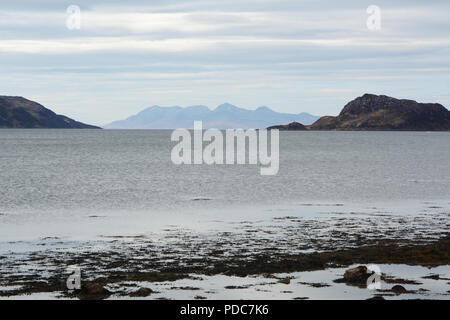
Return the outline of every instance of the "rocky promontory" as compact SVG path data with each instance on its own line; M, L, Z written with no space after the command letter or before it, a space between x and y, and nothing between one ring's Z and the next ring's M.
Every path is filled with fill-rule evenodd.
M59 115L48 109L36 102L21 97L9 96L0 96L0 128L65 128L88 129L100 129L98 127L82 123L74 120L63 115Z
M436 103L419 103L412 100L398 99L382 95L365 94L346 104L338 116L323 116L311 125L305 127L309 130L383 130L387 131L392 130L417 131L450 131L450 111L446 109L443 105ZM277 126L282 127L286 130L299 130L297 129L292 129L288 126Z

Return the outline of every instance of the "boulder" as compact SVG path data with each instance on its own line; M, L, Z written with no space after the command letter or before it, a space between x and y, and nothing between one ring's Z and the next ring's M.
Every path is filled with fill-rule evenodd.
M93 299L95 300L102 299L106 298L111 295L111 292L105 288L102 284L95 282L90 282L92 283L87 283L83 284L78 296L81 299Z
M396 285L392 287L391 290L392 291L397 294L407 293L409 291L407 290L402 286L400 285Z
M366 283L367 280L370 275L367 271L367 267L363 266L360 266L346 270L344 274L344 279L346 282L355 283Z
M146 297L153 293L153 290L149 289L151 288L146 288L142 287L130 294L130 296L135 297Z
M282 278L284 279L279 279L279 281L277 282L284 284L290 284L291 280L290 278Z

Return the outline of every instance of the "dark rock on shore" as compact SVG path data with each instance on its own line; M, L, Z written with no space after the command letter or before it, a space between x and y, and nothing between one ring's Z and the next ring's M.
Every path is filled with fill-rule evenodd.
M339 283L345 283L349 285L362 286L360 287L366 286L367 282L367 280L371 274L370 272L369 274L367 267L363 266L357 266L359 267L352 268L345 271L343 278L335 280L334 282Z
M316 282L298 282L298 284L306 285L314 288L317 288L330 287L330 285L326 283L318 282L314 283Z
M381 279L386 283L395 284L404 284L417 285L421 285L422 283L415 280L410 280L406 279L396 278L386 276L382 276Z
M435 274L431 274L433 275L430 275L422 277L422 279L426 279L439 280L450 280L449 278L445 278L440 276L441 275Z
M290 284L291 280L289 277L287 277L282 279L281 279L277 282L284 284Z
M406 293L409 291L407 290L402 286L400 285L396 285L391 288L391 291L397 294L397 295L401 294Z
M137 290L131 293L130 294L131 297L146 297L153 293L153 290L149 289L151 288L146 288L142 287Z
M65 128L88 129L101 129L98 127L85 124L74 120L63 115L58 115L52 111L37 103L26 99L22 97L0 96L0 128Z
M90 299L97 300L104 299L110 296L112 293L108 290L101 284L96 282L93 282L89 283L83 284L81 289L79 293L78 292L78 297L83 300L92 300Z
M296 122L293 122L286 125L277 125L266 128L269 130L275 129L282 130L298 131L301 130L307 130L305 126L300 123Z
M128 273L125 273L126 277L126 280L131 281L145 281L154 282L171 281L175 281L181 279L188 278L188 274L182 274L170 272L132 272Z
M363 266L358 266L358 267L346 270L344 274L344 279L348 282L366 282L366 281L369 276L367 267Z
M307 128L313 130L401 130L424 131L450 131L450 111L440 104L434 103L419 103L413 100L397 99L382 95L365 94L348 103L342 110L337 117L329 116L322 117Z

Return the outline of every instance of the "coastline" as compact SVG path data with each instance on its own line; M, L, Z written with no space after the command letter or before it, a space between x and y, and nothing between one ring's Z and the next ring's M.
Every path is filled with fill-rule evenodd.
M322 298L333 292L338 295L349 291L352 299L363 299L376 297L408 299L412 297L425 298L431 296L438 299L446 297L450 273L450 222L448 210L435 205L426 204L431 212L426 212L408 215L348 213L330 213L321 218L306 216L275 216L271 219L220 222L221 229L195 231L171 225L159 233L129 235L103 236L102 240L73 241L56 237L49 237L40 240L41 251L36 249L13 252L13 242L10 242L11 251L0 255L1 267L0 298L21 298L40 294L47 299L105 299L138 298L155 299L183 297L216 299L231 294L239 296L249 291L271 299L300 298L298 290L305 293L301 298ZM339 282L346 269L360 265L376 264L381 266L384 286L382 290L371 291L356 284ZM81 269L83 289L79 291L67 291L65 280L69 274L66 269L75 265ZM414 266L414 278L401 277L401 271L408 266ZM443 272L434 279L429 279L431 284L428 288L422 277L432 276L435 269ZM408 288L404 295L390 291L397 284ZM331 273L320 281L313 281L315 273ZM393 268L392 272L384 273L386 268ZM315 288L308 297L308 288ZM213 283L217 283L216 288L211 288Z

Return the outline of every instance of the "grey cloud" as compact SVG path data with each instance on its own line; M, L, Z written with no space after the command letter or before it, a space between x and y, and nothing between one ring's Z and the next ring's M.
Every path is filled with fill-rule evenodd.
M335 114L347 100L365 92L383 93L425 101L438 101L449 106L448 84L450 80L450 22L447 17L450 7L449 1L411 1L375 1L382 10L382 31L372 32L365 27L367 3L359 1L234 0L214 1L183 1L179 0L126 1L29 1L0 1L0 50L2 94L14 94L27 96L86 122L100 124L127 116L150 104L173 105L217 105L225 101L248 106L268 105L278 111L295 113L306 111L316 114ZM65 10L70 3L79 5L88 19L80 31L70 31L65 28ZM151 22L144 16L123 16L132 13L160 15ZM105 114L112 118L103 119Z

